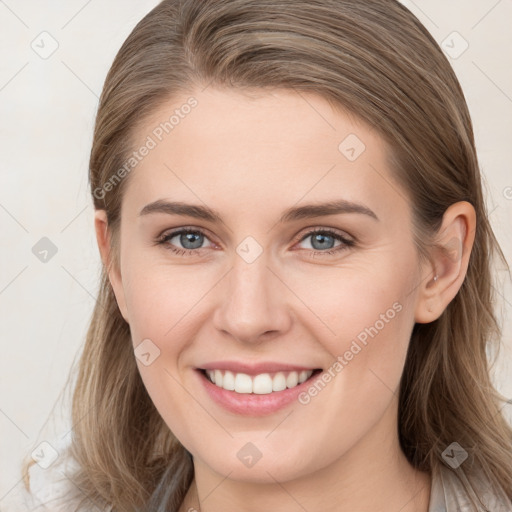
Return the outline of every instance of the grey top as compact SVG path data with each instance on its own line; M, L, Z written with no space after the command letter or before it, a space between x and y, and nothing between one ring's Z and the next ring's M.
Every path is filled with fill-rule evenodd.
M490 493L488 484L480 480L477 489L469 483L463 471L459 468L457 473L445 466L441 466L439 475L433 475L432 482L430 500L428 512L483 512L487 509L488 512L512 512L512 502L502 490L500 493ZM486 508L475 509L470 500L470 494L474 497L477 492ZM461 478L466 481L470 491L467 491L461 482Z
M26 491L22 481L12 488L0 501L0 512L66 512L75 511L78 503L77 498L77 490L72 481L65 475L71 475L77 465L76 461L65 455L66 446L61 443L52 444L60 456L46 469L35 463L29 470L30 480L30 493ZM429 507L428 512L477 512L470 504L469 495L454 471L443 465L439 474L433 474ZM489 493L484 483L480 483L477 490L470 486L471 492L477 491L486 505L489 512L512 512L512 503L503 492L499 495ZM99 511L98 507L91 503L81 511L86 512ZM458 475L465 479L464 473L458 469ZM108 507L102 512L110 512L112 507Z

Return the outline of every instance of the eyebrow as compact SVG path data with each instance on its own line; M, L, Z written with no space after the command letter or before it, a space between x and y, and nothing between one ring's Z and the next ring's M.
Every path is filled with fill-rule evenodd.
M297 207L292 207L286 210L280 218L279 223L284 223L307 218L312 218L331 215L340 214L354 213L366 215L378 221L380 220L373 211L364 205L342 199L323 203L315 203ZM140 211L139 216L143 216L153 213L163 213L171 215L176 215L187 216L202 220L209 221L213 223L222 221L220 214L214 210L206 206L189 204L181 202L171 202L164 200L158 200L147 205Z

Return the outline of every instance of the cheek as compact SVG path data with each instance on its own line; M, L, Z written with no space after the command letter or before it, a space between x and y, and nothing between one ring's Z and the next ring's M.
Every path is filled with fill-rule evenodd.
M184 389L189 385L183 378L181 362L183 355L194 339L196 322L194 314L198 309L193 307L205 292L195 286L188 286L181 272L149 265L134 267L138 269L130 274L125 287L127 308L130 316L130 330L140 375L153 403L168 426L180 440L188 440L190 425L184 418L192 419L204 416L204 411L194 409L197 405ZM137 357L138 345L143 343L148 347L151 354L150 364L146 364L143 358Z
M308 328L315 338L331 356L324 379L315 389L310 388L302 402L322 401L328 396L328 402L338 406L327 409L312 407L316 414L324 415L324 425L337 425L339 432L355 431L346 418L360 418L359 428L374 421L382 414L398 388L403 370L411 333L414 323L414 282L417 270L414 257L404 255L402 262L389 255L387 261L384 254L379 266L375 265L337 269L334 278L332 273L314 281L303 279L295 289L300 296L307 297L307 305L311 304L314 315L308 315Z
M327 300L323 302L325 315L331 305L330 326L335 334L328 333L317 339L334 358L320 380L310 386L299 399L302 409L301 424L314 426L310 445L305 441L302 453L313 461L319 456L324 461L334 459L354 445L379 422L397 396L414 319L409 284L403 278L399 280L391 275L378 286L359 288L348 291L350 282L344 292L332 290L328 296L336 296L336 303ZM325 446L318 447L314 440L320 438L328 440ZM318 295L310 294L310 299L319 305ZM284 434L280 441L287 442ZM308 437L307 429L302 433ZM320 310L318 315L323 318Z
M417 270L414 264L414 258L403 257L402 262L390 254L383 254L377 264L360 261L335 268L318 269L314 272L298 274L293 283L293 292L302 300L300 321L306 324L313 336L325 346L333 357L340 355L351 349L352 342L357 341L363 348L374 344L374 351L396 354L407 349L410 331L414 323L412 307L415 299L414 282ZM372 340L380 341L372 344Z
M201 300L214 286L218 278L212 271L194 266L180 267L167 265L134 258L127 263L126 274L125 297L130 320L130 326L134 335L134 344L138 340L146 338L165 341L168 346L177 348L181 340L186 341L183 327L195 322L198 314L201 310Z

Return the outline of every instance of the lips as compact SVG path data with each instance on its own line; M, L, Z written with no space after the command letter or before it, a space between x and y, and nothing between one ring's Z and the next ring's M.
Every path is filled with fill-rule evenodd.
M253 364L229 361L218 361L202 365L196 369L200 384L210 398L223 408L233 413L251 416L257 416L270 414L295 403L299 394L310 385L322 369L309 366L274 362L264 362Z

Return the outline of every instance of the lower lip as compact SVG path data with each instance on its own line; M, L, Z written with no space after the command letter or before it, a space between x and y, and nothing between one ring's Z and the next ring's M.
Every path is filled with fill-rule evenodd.
M213 401L229 411L238 414L249 416L257 416L270 414L282 409L298 399L298 395L309 387L321 372L316 372L308 379L302 383L292 388L266 394L244 394L233 391L226 390L213 384L201 370L196 371L205 389Z

